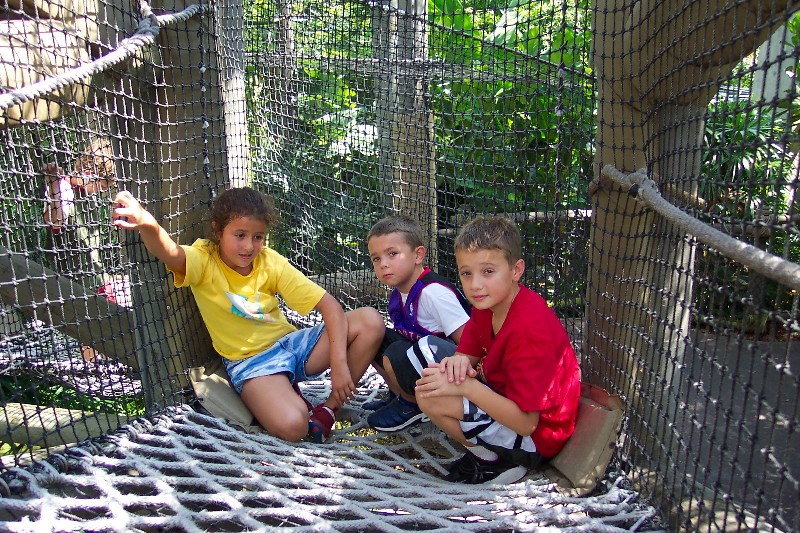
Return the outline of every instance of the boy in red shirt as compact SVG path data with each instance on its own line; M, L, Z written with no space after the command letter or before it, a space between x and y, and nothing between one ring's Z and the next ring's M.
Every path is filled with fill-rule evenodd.
M465 225L455 240L455 254L462 287L473 308L470 319L464 327L456 354L426 368L416 385L416 397L421 410L440 428L467 448L468 452L448 467L447 481L465 483L513 483L523 477L527 470L556 455L574 431L580 392L580 368L566 331L556 315L539 295L518 283L524 271L519 230L512 221L499 217L477 217Z

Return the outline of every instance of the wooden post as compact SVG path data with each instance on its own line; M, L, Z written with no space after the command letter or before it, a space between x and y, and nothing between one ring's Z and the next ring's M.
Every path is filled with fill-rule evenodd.
M161 30L157 42L163 69L152 73L157 84L140 84L134 98L125 101L136 108L129 116L136 117L119 123L119 129L130 142L121 147L125 175L131 191L145 201L148 208L177 242L187 244L208 234L207 211L214 187L224 187L228 184L226 146L222 98L217 75L216 50L212 49L210 18L206 15ZM216 356L206 329L189 291L175 288L163 265L150 256L132 232L126 232L129 259L136 263L133 274L140 278L132 281L141 340L139 349L141 362L143 388L147 387L147 406L150 411L182 400L180 391L188 386L187 369ZM187 4L169 2L152 6L155 11L175 12L185 8Z
M433 118L426 104L427 81L412 71L412 76L403 71L409 66L427 60L427 2L420 0L393 0L373 8L373 43L374 57L381 66L376 74L378 141L380 174L384 184L384 205L391 205L393 213L405 213L417 219L431 238L426 261L435 268L437 261L437 205Z
M679 0L597 0L594 12L594 49L599 101L595 178L607 163L626 173L646 167L658 184L660 177L685 180L685 187L678 194L691 198L697 194L704 111L720 82L742 58L753 51L774 29L762 22L786 7L786 1L775 4L743 3L732 6L722 0L707 2L702 10L687 9ZM679 470L671 453L673 444L668 418L677 408L675 402L681 391L681 340L688 337L690 299L692 295L691 273L694 265L694 244L668 220L656 216L614 185L606 185L595 193L590 238L590 266L586 311L584 380L624 393L630 407L626 453L639 472L656 476L646 480L646 492L664 489L672 501L683 497Z
M246 115L245 77L244 60L245 55L244 42L244 16L243 0L223 0L218 4L217 13L218 31L217 48L219 60L219 82L222 100L226 139L229 180L230 186L237 187L249 185L251 181L249 161L249 142Z

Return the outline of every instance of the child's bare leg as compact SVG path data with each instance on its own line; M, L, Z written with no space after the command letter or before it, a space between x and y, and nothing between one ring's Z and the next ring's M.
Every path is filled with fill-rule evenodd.
M431 420L435 425L441 429L449 436L466 447L471 447L475 445L467 441L460 426L460 422L463 418L463 398L460 396L444 396L438 397L425 398L417 397L417 403L420 408Z
M269 375L250 379L245 382L241 394L242 400L260 424L269 434L287 441L298 441L304 438L308 432L308 410L303 400L293 389L288 377L284 374Z
M400 386L390 361L388 357L384 357L384 370L386 374L384 377L390 390L404 399L412 403L416 403L416 399L414 395L411 395L405 392Z
M352 381L357 384L373 360L381 344L385 329L385 323L376 309L364 307L347 312L346 316L348 321L347 362ZM309 357L306 367L307 373L312 375L330 368L330 350L327 336L323 335ZM325 405L336 411L342 405L332 395L325 401Z
M352 379L356 385L374 360L382 342L385 331L385 324L380 314L374 308L362 307L345 314L348 320L348 340L347 359Z
M383 379L391 391L398 392L392 389L393 385L389 382L390 378L384 366L377 364L372 365L376 371ZM382 364L386 365L387 358L382 355L381 358Z

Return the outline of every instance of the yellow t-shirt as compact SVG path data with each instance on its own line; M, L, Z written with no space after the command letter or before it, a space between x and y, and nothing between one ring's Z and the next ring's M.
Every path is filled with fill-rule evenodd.
M280 295L287 306L302 315L310 313L325 294L325 290L310 280L279 254L266 246L254 260L252 272L247 276L243 276L225 265L218 253L217 246L206 239L197 239L192 246L181 245L186 254L186 275L182 276L173 272L175 287L190 287L216 350L223 356L232 360L240 360L265 350L280 338L297 329L287 321L280 308L276 294Z

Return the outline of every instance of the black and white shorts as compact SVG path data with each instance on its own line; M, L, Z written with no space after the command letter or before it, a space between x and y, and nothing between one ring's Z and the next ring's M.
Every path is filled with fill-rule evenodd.
M486 447L505 459L517 464L530 468L535 468L543 462L542 456L538 453L535 445L530 435L521 436L511 429L496 421L478 406L464 397L463 402L464 409L463 413L464 417L460 423L461 429L468 442Z
M406 393L414 395L416 381L422 376L422 371L432 363L437 363L446 357L454 355L457 347L453 342L434 336L427 336L413 342L398 334L400 338L386 346L384 353L389 359L399 385Z

